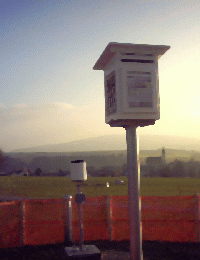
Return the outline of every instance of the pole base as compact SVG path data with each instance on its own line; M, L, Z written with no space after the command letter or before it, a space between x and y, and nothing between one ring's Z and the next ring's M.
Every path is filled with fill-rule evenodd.
M101 253L99 249L94 245L83 245L83 249L81 251L80 249L77 245L77 247L65 247L66 259L75 260L100 260L101 258Z

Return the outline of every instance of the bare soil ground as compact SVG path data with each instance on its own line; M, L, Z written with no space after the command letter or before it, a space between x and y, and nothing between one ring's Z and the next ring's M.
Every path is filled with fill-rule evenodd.
M143 260L148 260L200 260L200 244L196 243L175 243L161 242L143 241ZM64 247L72 245L56 244L58 245L49 245L33 247L34 246L25 246L24 248L0 249L0 259L5 260L17 259L18 260L63 260L66 258L64 252ZM96 245L101 252L101 260L122 260L129 259L129 248L130 244L128 241L120 242L98 241L87 243L84 244L91 244Z

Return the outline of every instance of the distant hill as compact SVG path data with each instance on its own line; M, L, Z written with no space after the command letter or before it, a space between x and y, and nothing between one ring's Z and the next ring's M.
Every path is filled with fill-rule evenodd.
M23 162L32 171L39 167L44 171L57 171L60 169L70 171L70 164L71 160L82 159L86 161L88 166L95 166L96 169L106 166L122 166L126 161L126 136L124 135L103 136L101 137L87 139L61 144L52 144L16 150L6 154L10 157L15 158ZM142 135L140 135L140 157L141 163L145 163L147 157L161 156L162 147L165 147L166 153L166 162L174 161L176 159L188 161L192 158L197 161L200 161L200 140L186 137Z
M109 135L75 141L70 142L66 143L56 144L51 144L33 147L21 149L17 149L11 152L23 152L27 153L38 152L69 152L69 153L73 152L96 151L122 150L126 150L127 146L126 145L126 134L122 135ZM190 150L189 151L195 150L196 151L200 151L200 139L196 138L184 137L173 136L161 135L140 135L140 140L139 142L140 146L140 150L155 150L164 147L167 149Z

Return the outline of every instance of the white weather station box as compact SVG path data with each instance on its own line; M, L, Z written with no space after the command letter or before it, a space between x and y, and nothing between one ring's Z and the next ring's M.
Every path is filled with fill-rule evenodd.
M107 46L93 68L95 70L104 70L105 109L105 121L112 126L123 126L132 125L143 126L153 124L160 118L160 106L159 87L158 64L158 60L171 46L159 45L136 44L122 43L114 43L110 42Z
M73 182L74 181L80 182L85 181L87 180L87 176L86 163L84 160L74 160L76 161L71 161L71 172L70 176Z

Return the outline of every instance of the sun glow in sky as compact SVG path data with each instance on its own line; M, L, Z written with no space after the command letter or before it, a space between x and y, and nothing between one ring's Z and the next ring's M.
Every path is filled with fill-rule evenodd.
M125 134L125 130L120 128L113 128L105 124L104 95L104 86L103 71L94 71L93 66L109 42L166 45L170 45L171 49L159 60L159 75L161 118L155 125L139 129L140 134L151 134L185 136L200 138L200 111L199 107L200 93L200 33L200 2L196 0L184 1L176 0L172 1L164 0L78 0L47 0L29 0L0 0L0 54L1 58L0 69L0 148L4 151L52 143L65 143L75 140L104 135Z

